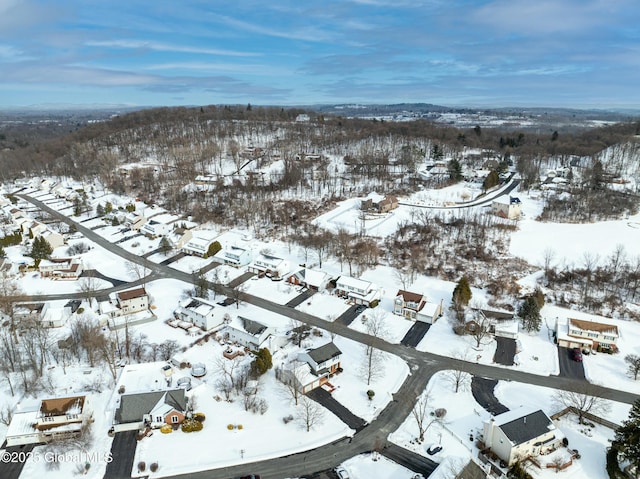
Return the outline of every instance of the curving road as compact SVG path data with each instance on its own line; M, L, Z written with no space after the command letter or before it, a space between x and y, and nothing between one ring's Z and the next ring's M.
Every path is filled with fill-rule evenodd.
M449 369L463 370L475 376L498 380L517 381L556 389L580 392L584 390L584 381L565 377L542 376L496 366L479 364L419 351L413 348L397 344L392 344L380 338L373 338L337 322L328 322L317 317L262 298L243 293L242 300L259 307L329 331L363 344L371 344L381 350L400 356L408 363L411 372L393 399L374 421L354 435L352 439L345 439L306 452L264 461L176 476L182 479L226 479L251 473L258 473L265 479L279 479L283 477L298 477L329 469L357 454L394 447L385 440L389 434L397 429L411 412L415 399L425 388L431 377L438 371ZM75 226L79 232L104 248L128 261L142 265L152 273L146 279L171 278L194 284L196 275L175 270L166 265L154 263L114 244L92 231L28 195L16 195L42 209L66 224ZM593 393L608 399L631 404L638 398L634 394L600 386L592 385ZM215 285L221 293L231 295L231 288L220 285ZM429 462L415 467L429 475Z

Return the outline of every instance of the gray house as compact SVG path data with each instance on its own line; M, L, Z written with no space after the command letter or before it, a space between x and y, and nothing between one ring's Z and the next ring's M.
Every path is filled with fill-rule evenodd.
M120 396L120 403L115 412L113 426L114 432L143 429L145 427L151 427L158 428L165 424L174 425L181 424L185 417L186 409L186 400L184 388L129 394Z

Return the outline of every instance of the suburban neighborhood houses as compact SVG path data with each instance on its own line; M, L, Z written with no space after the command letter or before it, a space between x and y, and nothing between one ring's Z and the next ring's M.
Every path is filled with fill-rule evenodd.
M339 175L367 170L346 154L266 148L266 136L252 141L238 137L201 168L188 170L189 180L173 192L176 197L193 194L204 201L191 208L171 208L151 195L129 195L121 184L143 189L164 173L159 159L129 165L109 188L101 179L37 178L2 184L2 259L0 279L0 430L4 455L28 446L32 454L22 456L16 479L48 474L42 454L82 452L92 459L50 471L55 479L81 475L98 478L153 478L203 474L213 477L365 477L364 467L392 468L390 474L370 477L451 479L525 477L548 479L553 475L605 479L608 454L640 391L640 353L636 339L640 333L633 261L640 240L637 213L606 222L615 233L597 231L598 223L568 223L561 240L545 241L565 225L540 220L549 193L543 189L549 171L524 188L524 175L498 151L467 147L450 151L433 144L398 150L404 154L379 163L394 172L410 162L412 174L352 184ZM262 208L260 201L242 212L230 190L274 187L294 174L307 175L319 194L337 188L327 203L270 204L272 219L256 222L249 212ZM597 257L580 241L620 236L622 245ZM213 221L202 210L221 216L227 213L213 204L210 194L226 195L235 220ZM616 459L622 472L635 466L620 452ZM298 127L314 124L301 113ZM560 163L551 177L565 177ZM596 182L576 167L568 170ZM331 170L341 185L330 186Z

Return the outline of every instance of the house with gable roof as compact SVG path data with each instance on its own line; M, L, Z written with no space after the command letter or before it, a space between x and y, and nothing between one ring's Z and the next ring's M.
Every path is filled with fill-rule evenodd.
M316 291L322 291L326 289L332 278L331 275L322 271L307 268L303 268L287 277L287 282L294 285L304 287Z
M250 349L255 350L265 347L272 351L285 344L287 340L285 336L277 336L274 328L257 321L239 316L225 327L224 336L230 341L236 342L241 345Z
M183 321L189 322L203 330L207 331L223 324L224 323L226 314L223 308L206 299L197 297L191 297L181 303L174 313L177 318Z
M368 281L346 276L340 276L336 282L336 287L334 291L337 295L343 297L356 304L361 304L369 307L374 301L380 301L383 292L375 285Z
M393 313L400 316L413 320L420 321L432 324L442 315L443 310L442 301L439 303L432 303L428 302L426 296L421 294L402 290L398 290L394 302L394 306Z
M516 462L523 459L549 453L562 445L564 434L555 426L550 418L541 410L532 410L524 408L505 412L484 421L483 432L484 445L510 466Z
M294 385L300 393L305 394L314 389L322 386L328 383L329 377L339 371L341 367L340 359L342 352L332 341L322 346L298 354L296 358L282 365L276 369L276 377L281 381L285 383Z
M492 213L506 219L519 219L521 215L521 200L516 197L512 197L508 195L502 195L494 200L491 205L491 209Z
M562 347L611 352L618 352L617 341L620 336L618 328L616 325L588 320L583 320L570 318L566 321L558 320L556 326L556 334L558 345Z
M289 262L282 258L266 253L260 253L249 266L248 271L259 275L263 274L274 279L280 279L290 271Z
M173 425L179 425L184 421L187 407L187 400L183 388L127 394L121 394L119 404L115 411L113 422L113 432L118 432L142 429L146 427L158 428L166 424Z
M15 446L45 442L72 437L80 434L84 424L91 419L92 413L86 396L75 396L69 397L44 399L39 402L36 408L28 408L24 411L14 412L6 434L6 440L7 446Z
M245 248L235 245L229 245L217 253L214 257L220 260L226 265L229 265L237 268L248 265L251 261L252 257L252 253L250 249Z

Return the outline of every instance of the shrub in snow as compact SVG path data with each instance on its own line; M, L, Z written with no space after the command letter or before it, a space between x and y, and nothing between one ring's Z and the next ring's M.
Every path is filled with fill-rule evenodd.
M159 467L157 462L155 462L151 464L150 467L151 472L156 472L158 470L158 466Z
M138 469L140 472L145 471L146 467L146 463L142 461L138 463Z

